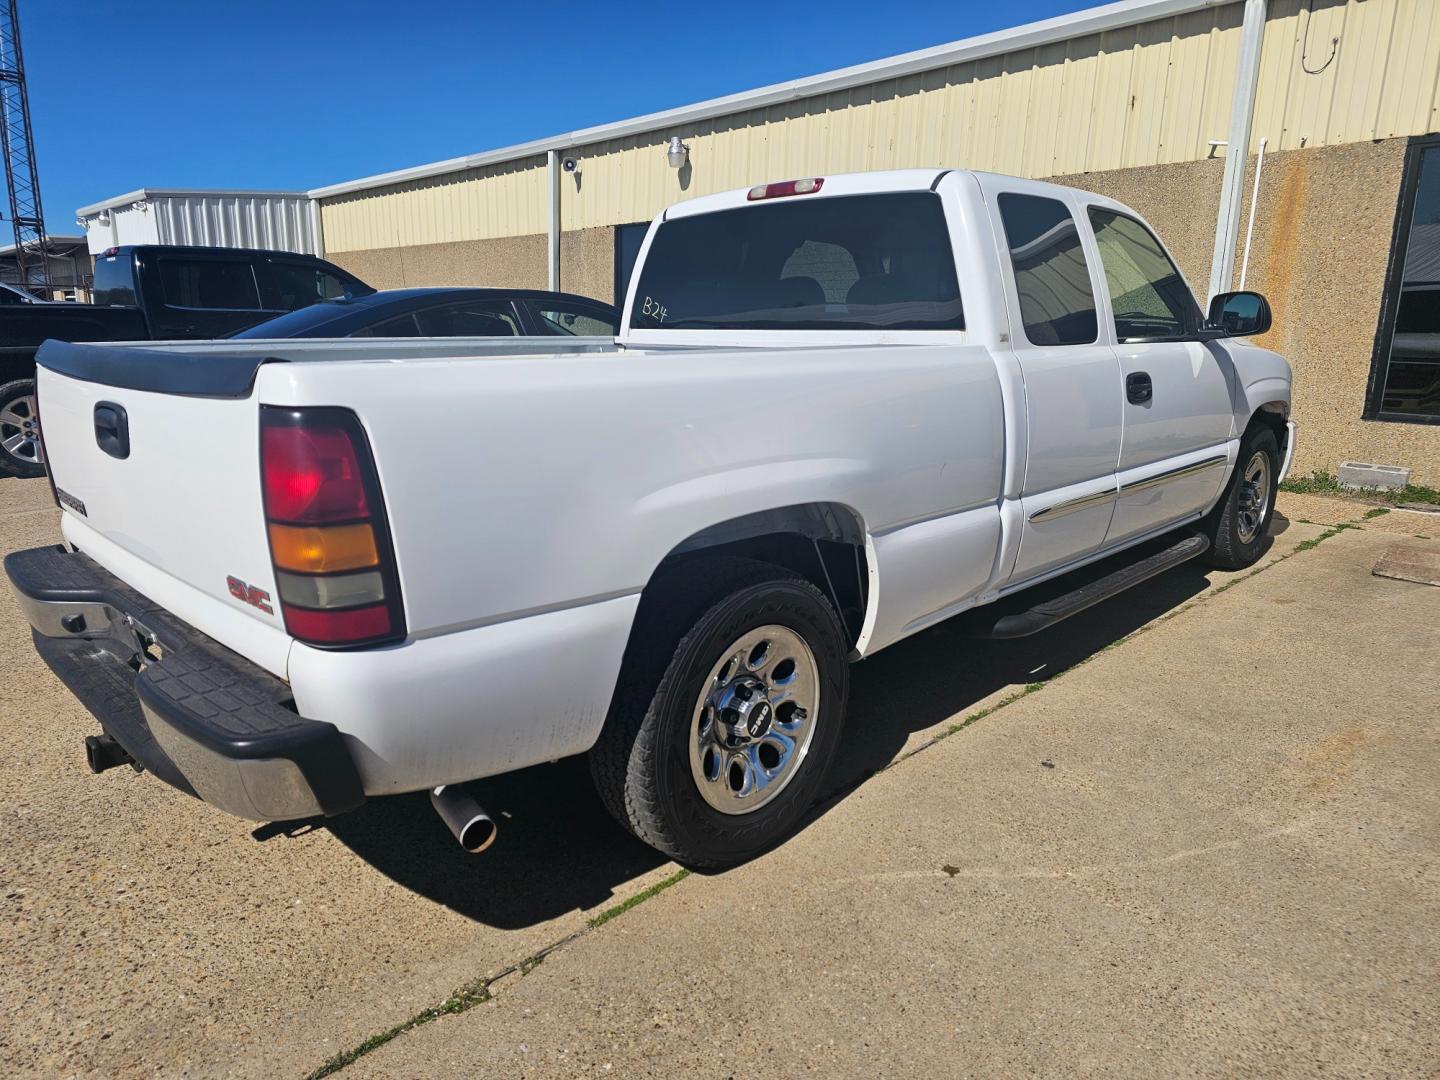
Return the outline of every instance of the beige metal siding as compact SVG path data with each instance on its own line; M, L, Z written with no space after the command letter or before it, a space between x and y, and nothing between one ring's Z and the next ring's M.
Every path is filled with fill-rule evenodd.
M544 157L532 157L505 164L467 170L403 184L370 189L321 202L321 215L327 253L481 239L544 232L549 221Z
M674 201L773 179L867 169L953 166L1043 177L1201 159L1212 153L1207 141L1225 138L1241 34L1242 4L1237 3L723 117L692 126L611 140L573 151L584 162L578 185L568 177L562 185L562 227L567 230L646 220ZM1371 140L1428 131L1440 127L1440 0L1270 0L1252 148L1264 137L1272 150ZM326 244L334 251L544 232L547 226L544 161L532 158L504 167L487 167L339 197L323 204ZM677 134L691 147L691 166L677 173L665 164L665 143Z
M736 116L690 129L629 138L584 148L585 186L562 196L562 226L568 229L643 220L675 200L789 176L868 169L957 166L1037 177L1195 159L1209 154L1207 140L1224 135L1239 43L1242 7L1232 5L995 57ZM664 144L671 134L679 134L691 148L690 182L665 167Z

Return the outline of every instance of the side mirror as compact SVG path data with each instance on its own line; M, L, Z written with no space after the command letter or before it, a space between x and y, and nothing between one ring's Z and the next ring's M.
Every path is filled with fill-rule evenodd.
M1210 337L1231 337L1263 334L1269 330L1272 322L1271 309L1265 297L1257 292L1240 291L1219 293L1211 300L1205 330Z

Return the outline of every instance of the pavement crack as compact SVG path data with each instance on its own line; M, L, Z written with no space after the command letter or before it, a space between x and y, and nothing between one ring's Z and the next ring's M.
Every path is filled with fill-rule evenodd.
M592 917L585 925L536 952L491 974L466 983L441 1002L420 1011L404 1021L367 1038L352 1048L337 1053L307 1075L305 1080L321 1080L341 1071L359 1059L410 1031L443 1017L462 1013L492 1000L500 983L510 978L523 978L535 970L550 955L657 895L689 876L690 872L682 868L659 882Z

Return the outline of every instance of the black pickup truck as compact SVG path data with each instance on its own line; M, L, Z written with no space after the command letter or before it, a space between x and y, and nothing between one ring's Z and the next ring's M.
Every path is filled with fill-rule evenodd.
M73 342L218 338L321 300L370 294L374 289L335 265L314 257L278 251L177 246L128 246L109 249L96 259L92 303L17 303L0 305L0 473L37 477L45 472L34 388L34 356L40 344L49 339Z

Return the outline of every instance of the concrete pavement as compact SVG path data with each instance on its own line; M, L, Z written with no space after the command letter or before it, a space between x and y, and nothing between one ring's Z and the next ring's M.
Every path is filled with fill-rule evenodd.
M554 951L529 976L500 979L493 1002L405 1034L350 1066L346 1074L565 1074L661 1072L693 1059L702 1075L884 1070L1050 1061L1060 1037L1039 1020L995 1024L995 1014L1075 1015L1071 1030L1094 1062L1111 1061L1106 1016L1176 1052L1174 1003L1191 999L1155 979L1208 970L1220 988L1240 970L1203 965L1231 941L1210 924L1221 901L1310 916L1288 848L1295 822L1267 802L1254 822L1229 797L1248 767L1229 720L1209 739L1144 712L1138 741L1115 718L1184 692L1172 712L1244 682L1257 688L1245 734L1279 761L1287 749L1269 741L1310 715L1319 686L1332 707L1364 712L1377 701L1395 717L1430 700L1383 655L1336 653L1334 634L1420 634L1427 597L1354 594L1368 622L1317 608L1333 574L1349 584L1358 570L1321 561L1379 534L1346 532L1287 559L1326 528L1278 519L1273 569L1253 578L1177 569L1055 632L1019 643L977 643L942 625L859 666L837 802L791 844L734 874L690 878ZM0 769L0 1061L15 1075L303 1075L333 1056L583 930L591 918L675 872L605 820L576 761L476 785L502 823L499 843L481 859L462 855L419 797L382 801L315 829L254 829L124 769L90 777L79 744L95 724L36 659L9 591L0 589L0 652L9 680ZM56 518L45 483L0 480L0 550L53 540ZM1433 893L1386 894L1379 927L1357 943L1357 967L1392 979L1401 965L1381 947L1403 919L1433 925ZM1299 584L1227 630L1204 621L1281 574ZM1198 658L1240 627L1266 635L1249 667L1209 665ZM1269 891L1216 893L1229 879L1201 872L1247 852ZM1420 738L1414 722L1376 743L1344 734L1331 757L1350 762ZM1045 686L892 769L885 766L1036 683ZM1001 737L1049 700L1051 744ZM1125 691L1087 684L1092 670L1114 664L1132 674ZM939 1027L949 1017L969 1055L942 1061ZM1096 935L1112 944L1118 971L1090 985L1101 964ZM1317 681L1274 682L1302 655ZM772 1051L762 1059L736 1056L761 1030ZM1420 987L1411 1013L1433 1015L1434 986ZM1422 1041L1402 1031L1389 1040L1415 1060ZM1183 919L1160 901L1173 887L1187 897ZM1287 927L1264 926L1253 940L1284 944ZM777 1003L758 1028L744 1002ZM1174 777L1176 756L1192 755L1199 770ZM1366 814L1377 812L1367 787L1352 794ZM1170 645L1152 657L1141 646L1161 633ZM1431 935L1416 932L1415 963L1426 957ZM1325 859L1346 850L1317 832ZM1281 1001L1256 981L1251 1002Z
M1094 1075L1159 1076L1433 1076L1440 1067L1440 745L1435 706L1440 677L1440 590L1370 575L1383 535L1348 530L1172 620L1167 620L884 773L831 807L803 835L766 857L721 877L687 879L613 923L491 987L492 1001L401 1036L345 1070L354 1077L698 1077Z

